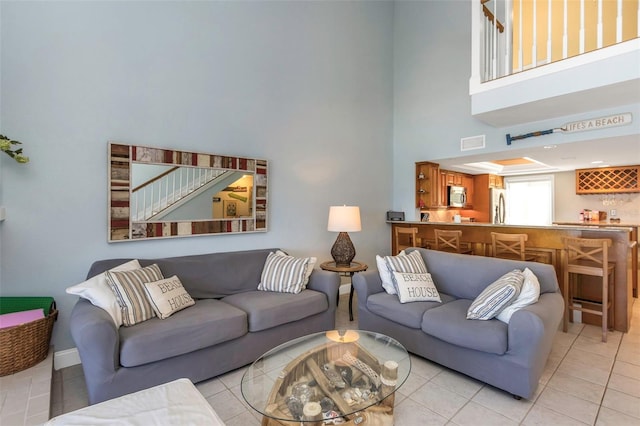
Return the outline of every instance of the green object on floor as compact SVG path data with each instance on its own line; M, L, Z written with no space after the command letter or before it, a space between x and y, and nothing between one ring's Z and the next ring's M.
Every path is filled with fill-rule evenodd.
M55 300L51 297L0 297L0 314L3 314L24 311L41 308L43 309L45 316L48 315L55 306Z

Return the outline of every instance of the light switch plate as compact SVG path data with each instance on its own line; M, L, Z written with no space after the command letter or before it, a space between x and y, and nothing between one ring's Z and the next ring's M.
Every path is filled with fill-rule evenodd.
M609 211L611 217L613 217L617 215L617 213L616 209L611 209L610 212Z

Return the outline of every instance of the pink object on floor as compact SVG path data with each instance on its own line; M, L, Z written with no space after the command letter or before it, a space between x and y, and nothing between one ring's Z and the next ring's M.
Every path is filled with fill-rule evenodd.
M40 319L44 318L44 312L42 308L12 313L4 314L0 315L0 329L14 326L19 325Z

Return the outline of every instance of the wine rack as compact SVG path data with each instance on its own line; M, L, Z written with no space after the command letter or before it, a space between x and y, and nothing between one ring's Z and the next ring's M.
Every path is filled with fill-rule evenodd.
M576 194L592 194L615 193L625 193L640 192L640 165L634 166L615 167L607 168L583 169L576 170Z

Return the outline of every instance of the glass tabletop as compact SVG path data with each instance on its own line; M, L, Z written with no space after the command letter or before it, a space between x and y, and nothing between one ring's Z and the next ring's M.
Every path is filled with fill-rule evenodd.
M344 418L382 402L396 391L406 380L410 372L411 364L409 355L404 347L396 340L383 334L359 330L334 330L309 335L285 343L265 353L248 368L241 381L241 392L246 402L263 416L277 420L301 422Z

